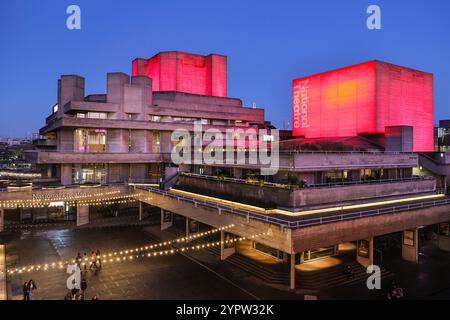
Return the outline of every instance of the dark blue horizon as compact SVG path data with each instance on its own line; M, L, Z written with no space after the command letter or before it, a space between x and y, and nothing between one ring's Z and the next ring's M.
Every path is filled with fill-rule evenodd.
M450 83L450 20L447 15L450 11L450 2L446 0L427 0L367 1L363 0L331 1L243 1L231 0L219 3L204 0L192 1L123 1L53 0L49 1L5 0L0 5L0 32L2 46L0 64L2 72L0 83L2 89L0 99L0 137L22 137L29 136L43 126L57 98L57 80L61 74L78 74L86 78L86 94L106 92L106 73L119 71L131 74L131 61L137 57L150 57L160 51L176 50L203 54L216 53L228 55L228 96L242 99L247 107L255 101L258 107L266 109L266 119L281 128L291 120L291 87L293 79L374 59L394 63L434 74L435 98L435 121L450 118L450 92L447 88ZM371 31L366 28L366 8L371 4L380 5L382 12L382 30ZM71 4L80 5L82 12L82 29L71 31L66 28L66 8Z

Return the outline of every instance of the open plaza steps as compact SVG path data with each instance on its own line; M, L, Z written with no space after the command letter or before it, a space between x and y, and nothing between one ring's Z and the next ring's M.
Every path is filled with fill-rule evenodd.
M313 271L297 271L296 276L296 287L301 289L318 291L338 287L360 284L365 283L369 275L366 273L366 269L354 260L351 255L343 254L343 263L335 266ZM227 258L224 263L229 264L269 284L286 286L289 285L289 269L287 264L280 264L272 266L264 265L246 256L237 253ZM183 237L185 233L179 229L173 227L165 230L175 238ZM212 254L220 260L220 248L216 247L211 247L203 249ZM344 267L349 264L353 270L354 276L350 279L344 272ZM204 244L210 242L202 238L192 240L189 245ZM382 278L392 277L392 273L382 268Z

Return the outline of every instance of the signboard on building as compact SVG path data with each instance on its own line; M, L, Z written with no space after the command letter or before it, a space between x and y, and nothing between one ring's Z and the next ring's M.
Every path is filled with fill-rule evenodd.
M230 233L225 232L224 237L224 249L234 248L235 246L235 241L234 243L235 235Z
M403 234L403 244L409 246L415 246L415 231L413 230L405 230Z
M369 259L370 254L369 251L370 242L367 240L359 240L358 242L357 249L357 253L359 257Z
M199 231L199 222L195 220L189 219L189 232L190 234L194 233L198 233Z
M163 212L163 223L169 223L173 221L173 216L172 212L165 210Z

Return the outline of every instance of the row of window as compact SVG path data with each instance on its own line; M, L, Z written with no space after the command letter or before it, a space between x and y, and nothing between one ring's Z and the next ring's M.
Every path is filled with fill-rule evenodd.
M98 119L107 119L107 113L97 112L88 112L86 113L77 113L76 116L77 118L81 118Z
M195 122L199 122L203 125L211 125L209 124L218 125L234 125L238 126L244 124L244 122L240 120L216 120L204 119L185 117L178 117L164 116L150 115L150 121L158 123L161 122L182 123L189 124L194 124ZM76 113L76 118L101 119L108 119L108 113L104 112L80 112ZM136 115L134 114L128 114L128 120L136 120ZM58 106L56 104L55 108L57 113Z
M76 129L74 132L74 152L83 153L91 153L106 152L106 145L107 129ZM152 153L160 153L161 136L159 131L153 131L152 136ZM131 141L131 131L129 131L129 141ZM131 145L129 147L131 150Z
M96 163L98 164L86 164L72 164L72 180L74 184L97 183L104 184L108 182L108 164ZM160 164L152 163L148 167L147 179L153 179L158 180L163 174L163 168Z

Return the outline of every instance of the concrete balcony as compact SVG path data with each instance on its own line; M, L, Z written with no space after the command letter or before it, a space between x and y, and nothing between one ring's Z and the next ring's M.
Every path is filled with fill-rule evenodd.
M56 147L57 145L57 141L56 139L50 140L52 139L38 139L33 141L33 144L38 147Z
M282 153L280 156L280 167L287 167L294 171L320 171L326 168L326 170L348 170L364 168L383 168L414 167L418 165L418 155L413 153L400 153L378 152L297 152L299 153L288 154Z
M166 155L159 153L86 153L64 152L36 151L26 152L26 157L34 163L39 164L61 164L84 163L146 163L170 161L170 155Z
M437 175L446 176L450 175L450 153L442 153L424 153L420 154L419 162L421 166L425 167L427 169Z
M64 117L57 119L53 122L48 124L40 129L40 134L44 135L46 133L62 128L92 128L115 129L149 130L170 131L179 130L183 129L189 131L194 131L194 124L179 123L173 122L154 122L138 120L118 119L101 119L79 118L72 116L65 115ZM238 127L231 125L229 126L225 125L202 125L203 130L213 129L218 129L225 133L227 129Z
M436 193L436 180L431 177L406 179L402 180L391 180L367 183L357 183L350 185L342 185L322 187L304 188L293 188L286 186L271 184L260 185L247 183L243 180L234 179L224 180L213 177L188 174L182 174L179 178L176 188L198 193L266 207L271 208L306 209L316 209L335 206L356 204L404 197Z
M72 112L84 111L85 112L118 112L119 106L118 104L103 102L81 101L71 101L64 106L64 111L65 113Z

